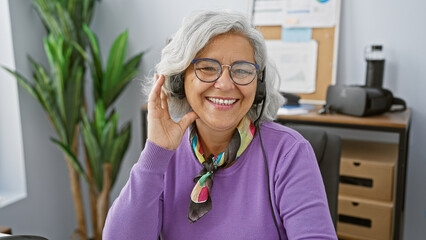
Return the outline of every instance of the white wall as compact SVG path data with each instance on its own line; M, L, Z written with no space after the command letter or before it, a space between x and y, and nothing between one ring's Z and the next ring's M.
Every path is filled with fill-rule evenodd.
M379 42L384 44L384 49L389 55L386 67L384 86L393 91L395 95L404 98L413 110L412 132L411 133L407 180L405 226L405 239L419 239L426 235L426 190L426 159L423 148L426 131L426 112L424 95L426 71L426 48L423 42L426 37L425 18L426 2L421 0L398 1L394 0L343 0L342 7L340 41L337 82L347 84L363 84L365 77L365 63L363 59L363 49L367 44ZM41 107L28 94L20 90L21 111L23 122L24 149L26 157L29 198L5 209L0 209L0 224L10 225L19 232L40 233L52 239L68 239L75 224L72 201L64 161L60 151L47 139L54 134ZM139 51L149 49L141 68L144 74L148 74L159 59L160 52L166 40L179 26L183 17L193 10L204 8L229 8L245 12L247 7L246 0L230 1L223 0L209 1L186 0L178 1L158 0L154 1L126 0L122 1L102 0L96 9L93 28L99 37L104 60L114 38L125 29L129 29L129 46L128 53L132 55ZM17 68L31 76L25 55L29 53L38 59L43 55L40 47L43 30L34 11L31 9L29 1L21 0L11 1L13 33ZM137 160L141 148L140 107L145 97L141 95L138 81L134 81L124 93L117 103L122 116L121 121L131 119L133 128L132 142L117 183L113 190L112 199L116 197L127 179L131 167Z
M26 197L26 189L24 159L22 135L17 84L13 76L5 71L0 71L0 207L3 207L22 198ZM0 55L0 66L6 66L13 69L15 68L15 64L13 52L13 45L8 1L0 1L0 44L3 48Z

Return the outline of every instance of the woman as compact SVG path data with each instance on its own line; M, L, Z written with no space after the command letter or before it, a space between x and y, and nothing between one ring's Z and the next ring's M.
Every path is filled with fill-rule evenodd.
M261 34L251 27L245 17L239 14L220 11L209 11L195 14L187 18L170 43L164 48L148 101L148 140L139 160L132 169L129 180L109 211L103 235L104 239L155 239L160 235L165 239L336 239L318 166L311 145L295 131L271 122L283 100L274 87L276 72L266 62L266 48ZM171 119L181 119L176 122Z

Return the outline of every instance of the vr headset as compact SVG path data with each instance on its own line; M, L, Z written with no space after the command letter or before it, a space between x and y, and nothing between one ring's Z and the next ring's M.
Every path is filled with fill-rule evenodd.
M361 86L330 85L327 90L326 103L319 113L333 112L337 112L358 117L383 114L383 113L388 112L404 111L406 109L406 105L405 101L399 98L395 98L391 91L381 88L373 88ZM394 106L400 106L395 109Z

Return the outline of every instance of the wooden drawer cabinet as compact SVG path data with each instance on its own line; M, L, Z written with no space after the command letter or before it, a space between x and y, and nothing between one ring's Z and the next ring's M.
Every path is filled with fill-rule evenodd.
M339 192L338 214L341 215L337 225L339 236L343 239L402 239L403 221L407 157L411 115L411 108L403 112L387 113L378 116L360 117L355 117L339 114L328 114L320 115L315 111L302 115L280 115L276 121L285 124L298 124L329 128L363 132L367 131L380 132L397 136L397 144L388 144L373 142L368 138L361 141L343 141L342 152Z
M345 239L380 240L387 240L391 238L392 228L392 220L393 204L389 202L376 201L359 198L343 196L339 196L338 211L338 236Z
M340 177L339 194L372 199L386 201L393 201L394 178L395 174L394 173L398 155L398 145L382 143L345 140L342 143L342 155L340 169Z

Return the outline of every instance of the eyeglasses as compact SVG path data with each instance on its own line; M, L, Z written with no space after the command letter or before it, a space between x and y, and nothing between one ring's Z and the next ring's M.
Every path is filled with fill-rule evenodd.
M247 85L251 83L255 78L256 72L259 68L259 65L249 62L244 61L240 61L236 62L231 65L223 65L218 61L213 59L207 58L198 58L200 59L195 59L191 62L194 64L194 71L198 79L203 82L210 83L214 82L219 79L223 71L223 67L229 67L230 76L233 82L238 85Z

